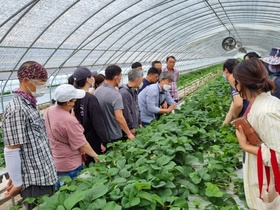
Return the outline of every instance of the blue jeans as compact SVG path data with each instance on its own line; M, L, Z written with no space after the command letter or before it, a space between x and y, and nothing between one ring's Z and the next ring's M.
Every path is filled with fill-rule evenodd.
M68 176L72 179L78 176L78 175L82 170L82 165L77 168L71 171L65 172L57 172L58 179L59 178L60 178L64 176ZM64 184L64 181L60 181L58 180L55 185L55 188L58 189Z

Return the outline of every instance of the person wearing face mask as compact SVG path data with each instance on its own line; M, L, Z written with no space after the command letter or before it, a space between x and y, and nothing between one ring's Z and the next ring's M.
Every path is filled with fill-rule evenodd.
M54 189L54 185L57 180L55 166L45 128L44 122L39 112L36 107L37 102L36 97L42 96L46 92L48 75L46 69L38 63L33 61L27 61L21 65L17 73L17 76L21 86L14 93L14 97L7 106L3 114L3 122L2 126L3 134L3 141L5 146L4 153L6 165L10 178L8 182L7 189L4 196L9 198L20 193L23 198L32 197L36 198L45 194L51 195ZM26 209L33 209L35 205L25 203Z
M179 100L178 90L177 88L177 84L179 77L179 72L175 67L176 60L174 56L168 56L166 59L166 67L162 68L162 72L169 72L174 75L173 76L174 78L170 88L169 92L171 96L177 104Z
M121 81L122 77L122 71L120 67L116 65L109 65L105 70L105 81L103 85L99 86L96 90L94 94L98 100L101 108L102 113L104 116L105 122L109 135L109 142L119 141L120 140L124 140L123 136L122 131L126 134L127 137L125 139L129 138L130 140L134 139L134 135L133 135L128 127L125 119L123 115L123 109L124 109L122 97L118 90L116 89L119 85Z
M70 111L75 106L75 102L79 99L85 97L86 91L77 89L72 85L68 84L64 84L59 86L55 89L53 102L56 104L46 109L44 113L44 117L46 128L47 134L50 140L50 144L57 172L58 177L64 176L68 176L71 178L75 178L82 169L82 164L83 162L81 152L85 152L87 155L91 157L97 162L97 158L98 154L94 151L86 139L84 133L84 129L76 118L76 117L71 114ZM60 181L56 183L57 189L60 185Z
M173 74L169 72L162 72L160 76L159 77L159 82L148 86L138 94L138 104L139 104L142 123L143 126L150 124L152 120L156 119L156 114L170 113L176 108L177 104L172 98L170 95L169 90L171 89L171 85L174 78ZM163 108L161 105L165 100L166 102L171 105L167 108Z
M90 93L89 94L89 90L94 84L94 78L92 72L87 68L83 67L79 67L73 72L74 83L76 87L85 91L86 93L85 97L78 99L75 103L74 109L74 113L78 121L80 122L84 129L84 134L87 140L96 153L100 154L106 150L105 146L108 142L109 138L107 130L102 112L98 101L96 97ZM94 162L94 159L88 155L86 165L89 165L89 163Z
M249 104L249 101L245 99L241 98L241 97L238 92L234 87L234 84L233 71L236 66L239 62L237 59L229 59L227 60L226 60L223 66L223 77L229 82L230 86L230 91L232 99L232 100L231 104L224 121L223 124L227 124L230 123L233 118L235 118L243 116Z
M135 135L135 129L142 126L140 116L140 112L138 104L137 90L143 86L142 78L143 76L143 72L138 69L132 69L132 70L128 72L128 83L125 85L121 86L119 91L122 96L124 108L123 110L123 114L127 123L128 127L133 135Z

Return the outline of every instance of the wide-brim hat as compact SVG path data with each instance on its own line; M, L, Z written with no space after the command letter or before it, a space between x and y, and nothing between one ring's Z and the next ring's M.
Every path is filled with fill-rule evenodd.
M269 57L263 58L262 61L270 65L280 65L280 48L272 48L270 53Z

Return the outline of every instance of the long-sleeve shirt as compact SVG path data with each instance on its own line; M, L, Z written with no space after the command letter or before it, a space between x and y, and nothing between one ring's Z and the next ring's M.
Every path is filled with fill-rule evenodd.
M138 103L138 99L137 90L133 90L135 89L129 87L126 85L125 85L119 89L121 90L119 91L122 96L123 102L124 107L123 114L126 120L128 127L130 130L133 129L138 128L141 123L139 106Z
M89 93L86 93L85 97L81 99L78 99L75 103L75 115L76 117L83 127L85 129L84 134L87 140L93 149L97 154L101 154L101 148L100 146L102 142L104 144L108 143L109 139L109 135L105 124L104 117L97 99L96 96L93 95Z
M155 119L155 114L159 113L160 109L160 104L165 101L170 105L175 103L175 102L167 91L163 91L160 87L158 83L156 83L146 87L146 88L139 93L138 98L138 103L139 105L141 118L142 122L149 123L154 119Z

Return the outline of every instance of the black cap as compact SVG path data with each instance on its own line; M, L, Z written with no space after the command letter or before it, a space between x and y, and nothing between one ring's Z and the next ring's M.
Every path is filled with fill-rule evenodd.
M79 67L74 71L73 76L75 81L79 81L87 78L88 77L92 76L92 73L88 68L84 67Z

